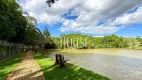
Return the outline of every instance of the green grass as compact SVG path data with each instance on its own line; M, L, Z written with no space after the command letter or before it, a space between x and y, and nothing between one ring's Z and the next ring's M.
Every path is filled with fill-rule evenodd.
M59 66L55 66L54 64L54 60L50 58L47 58L42 56L38 53L34 54L34 57L37 61L41 68L41 72L42 70L46 79L47 80L110 80L109 78L105 77L93 72L82 68L74 65L72 64L67 63L66 65L67 66L63 68L59 68Z
M16 68L17 64L19 64L19 61L20 63L24 56L24 53L21 53L17 54L17 55L7 59L1 62L0 63L0 80L5 80L10 72Z

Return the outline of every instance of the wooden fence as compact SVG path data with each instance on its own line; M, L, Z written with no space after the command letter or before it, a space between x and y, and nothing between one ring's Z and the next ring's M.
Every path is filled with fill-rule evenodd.
M26 47L22 44L11 43L4 41L0 41L0 61L1 61L7 58L14 56L22 51L24 51L24 47Z

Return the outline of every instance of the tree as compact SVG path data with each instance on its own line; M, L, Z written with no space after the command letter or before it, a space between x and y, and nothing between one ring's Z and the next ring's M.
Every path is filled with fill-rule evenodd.
M32 30L27 32L28 33L26 38L27 38L26 40L28 40L30 44L32 42L32 44L31 45L34 45L34 49L36 50L35 48L36 48L37 45L39 47L40 44L42 48L42 55L44 56L44 45L45 45L45 38L42 32L38 28L36 28L37 22L36 19L34 19L34 18L28 15L28 13L25 14L26 16L25 17L26 17L28 23L27 30L30 30L31 29ZM48 34L49 33L49 35L51 34L49 33L48 29L46 30L46 32L44 32L44 34ZM31 41L29 41L30 39ZM29 33L29 32L31 32ZM29 28L29 29L28 28ZM48 32L48 33L47 33Z
M43 32L44 37L46 38L50 37L50 33L47 27L46 26Z
M44 40L48 37L50 37L50 34L47 28L43 34L41 31L35 26L37 26L37 22L36 19L30 16L29 15L27 12L22 12L22 10L20 6L16 1L17 0L0 0L0 40L2 40L15 43L22 43L26 45L30 45L34 46L38 45L42 46L42 52L44 52L44 49L45 41L49 41L48 40ZM51 4L52 3L54 2L51 0Z
M51 38L50 33L47 27L46 26L43 32L44 40L44 44L46 49L53 48L55 48L55 44L52 37Z
M127 38L126 40L128 47L133 48L137 47L141 44L134 38Z
M5 40L11 42L22 43L23 41L23 39L25 35L22 33L25 33L26 29L27 22L25 17L22 15L22 11L20 10L19 5L15 0L0 0L0 38L1 40Z
M52 3L53 5L55 2L56 1L60 1L58 0L47 0L46 2L50 8Z

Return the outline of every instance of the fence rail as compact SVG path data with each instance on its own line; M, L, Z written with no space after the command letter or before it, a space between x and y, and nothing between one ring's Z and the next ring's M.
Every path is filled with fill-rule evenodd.
M7 58L14 56L22 51L24 51L24 47L26 47L22 44L11 43L4 41L0 41L0 61L1 61Z

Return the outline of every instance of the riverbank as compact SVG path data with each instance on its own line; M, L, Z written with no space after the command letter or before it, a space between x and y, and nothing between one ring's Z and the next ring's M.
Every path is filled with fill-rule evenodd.
M67 67L61 68L57 67L59 66L54 66L54 60L51 58L49 58L41 56L42 55L38 53L34 53L34 57L40 66L42 71L43 71L45 78L45 79L54 80L79 80L77 79L82 80L111 80L108 78L103 76L88 70L82 68L74 65L72 64L67 63L66 66Z
M56 50L64 50L65 49L66 50L76 49L76 50L93 50L93 49L131 49L131 50L142 50L142 46L139 47L131 48L130 47L126 47L126 48L51 48L51 49L49 49L49 50L55 50L56 49ZM47 50L48 50L48 49Z
M17 55L7 59L1 62L0 63L0 80L5 80L10 72L12 72L21 61L23 58L25 54L24 53L21 53L17 54Z
M142 50L142 46L139 47L133 48L137 50Z

